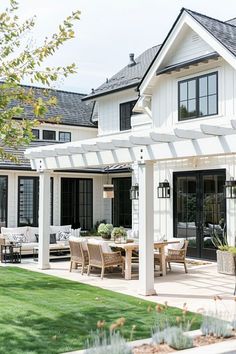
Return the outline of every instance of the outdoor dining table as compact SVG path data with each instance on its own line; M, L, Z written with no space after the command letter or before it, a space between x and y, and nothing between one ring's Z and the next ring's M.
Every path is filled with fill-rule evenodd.
M132 270L131 271L132 263L132 252L134 251L138 251L139 249L139 244L136 242L121 243L117 244L117 243L112 242L108 244L112 247L120 248L125 250L125 279L127 280L131 280ZM154 249L159 250L160 258L160 262L162 270L162 275L165 276L166 274L166 264L165 247L170 244L179 243L179 241L175 240L177 241L160 241L154 242Z

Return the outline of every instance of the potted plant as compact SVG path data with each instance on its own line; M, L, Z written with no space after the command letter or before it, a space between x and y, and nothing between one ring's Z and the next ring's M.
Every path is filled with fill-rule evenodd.
M236 258L236 247L229 246L227 240L226 235L224 232L222 237L216 234L213 237L212 241L214 245L217 249L217 271L220 273L231 275L235 275L236 274L235 269L236 261L235 256Z
M127 235L127 233L123 226L122 228L120 225L120 227L116 227L112 230L112 234L111 235L114 240L115 243L126 243Z
M109 240L111 238L111 234L113 229L113 225L112 224L108 224L102 223L98 226L98 234L101 235L102 238L105 239Z

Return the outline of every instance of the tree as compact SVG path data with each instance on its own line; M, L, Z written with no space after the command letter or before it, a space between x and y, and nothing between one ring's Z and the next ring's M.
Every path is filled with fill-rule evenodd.
M0 13L0 121L0 158L15 160L14 155L10 154L5 151L6 147L11 147L16 149L20 146L29 144L33 140L32 128L39 124L39 119L44 119L46 113L49 107L56 105L56 98L52 96L51 91L43 90L43 97L38 96L33 88L21 86L22 81L30 78L32 85L37 84L41 84L50 88L53 82L57 81L59 77L65 77L76 72L76 67L74 63L64 67L45 67L45 60L52 55L67 41L75 37L74 24L80 17L80 12L76 11L66 18L59 28L57 33L53 34L50 38L46 38L41 46L32 46L30 42L25 40L35 25L35 17L27 20L22 23L16 14L18 7L17 1L13 0L9 0L9 7L4 12ZM24 118L25 109L26 105L31 107L35 119L31 120Z

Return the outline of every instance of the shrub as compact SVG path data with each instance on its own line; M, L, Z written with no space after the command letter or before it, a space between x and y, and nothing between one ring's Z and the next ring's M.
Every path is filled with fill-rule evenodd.
M153 342L156 344L161 344L165 343L167 344L171 347L177 350L181 350L191 348L193 347L193 339L190 337L184 334L182 329L178 327L168 327L162 331L154 333L152 337Z
M228 337L232 336L232 330L228 322L227 322L223 320L209 315L205 315L203 318L201 329L203 335L210 335L218 338L219 337L227 338Z
M108 354L106 353L113 354L130 354L132 353L130 348L127 344L125 340L121 336L119 332L110 332L109 336L106 335L105 332L96 332L91 335L91 340L87 342L87 347L91 347L85 351L85 354Z

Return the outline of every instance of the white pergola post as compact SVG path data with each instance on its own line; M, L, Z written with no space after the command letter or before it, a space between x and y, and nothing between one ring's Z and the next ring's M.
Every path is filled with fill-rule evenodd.
M49 244L50 222L50 171L44 171L39 173L39 238L38 261L38 269L46 269L50 268L49 261Z
M154 177L154 164L152 161L150 161L138 165L139 189L139 293L143 295L152 295L156 293L154 287L154 206L153 191L154 185L153 181Z

